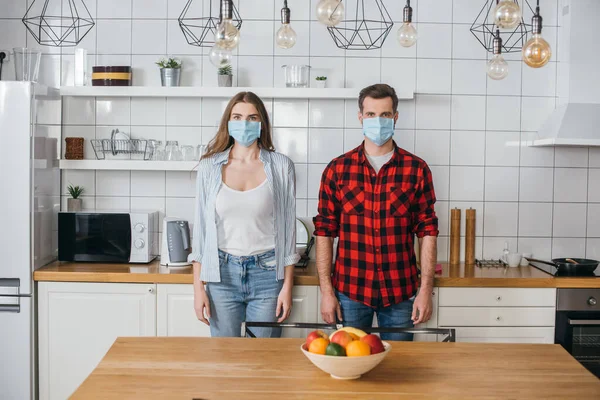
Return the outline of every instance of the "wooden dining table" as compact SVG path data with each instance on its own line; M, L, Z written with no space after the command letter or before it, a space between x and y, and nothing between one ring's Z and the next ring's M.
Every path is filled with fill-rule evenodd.
M600 380L585 369L559 345L543 344L503 344L412 342L390 342L393 348L382 363L359 379L347 381L333 379L313 365L299 349L303 341L299 339L194 338L188 337L125 337L117 339L97 367L74 393L71 399L237 399L442 399L600 399Z

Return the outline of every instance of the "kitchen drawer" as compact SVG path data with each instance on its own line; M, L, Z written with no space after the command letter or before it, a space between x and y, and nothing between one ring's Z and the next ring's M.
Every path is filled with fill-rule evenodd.
M555 307L556 303L556 289L550 288L447 288L439 288L439 305L450 307Z
M543 343L550 344L554 343L554 328L550 327L488 327L482 328L478 327L472 328L466 328L456 328L456 342L486 343Z
M498 307L439 307L438 314L438 323L439 327L458 327L477 326L481 327L494 326L538 326L553 327L555 322L555 309L548 307L530 307L526 308L514 307L510 308Z

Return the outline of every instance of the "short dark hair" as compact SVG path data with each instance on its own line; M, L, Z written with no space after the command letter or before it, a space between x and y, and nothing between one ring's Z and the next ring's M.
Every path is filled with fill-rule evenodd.
M363 111L363 105L364 99L368 97L376 99L383 99L389 97L392 99L393 105L393 111L397 113L398 105L398 98L396 92L394 88L386 84L375 84L365 88L361 90L358 101L359 107L361 114Z

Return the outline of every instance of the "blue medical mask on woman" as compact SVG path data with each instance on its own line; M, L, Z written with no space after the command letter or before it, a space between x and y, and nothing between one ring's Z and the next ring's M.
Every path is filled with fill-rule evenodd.
M232 120L228 122L228 127L229 135L235 139L239 144L245 147L249 147L251 145L260 137L261 131L261 123L257 121L238 121Z
M363 134L370 140L378 146L382 146L390 140L394 134L394 120L390 118L376 117L371 118L364 118L362 122L363 122Z

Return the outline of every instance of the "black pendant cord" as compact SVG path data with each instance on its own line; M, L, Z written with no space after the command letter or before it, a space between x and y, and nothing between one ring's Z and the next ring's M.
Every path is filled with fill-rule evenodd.
M6 57L6 53L4 52L0 52L0 81L2 80L2 76L3 64Z

